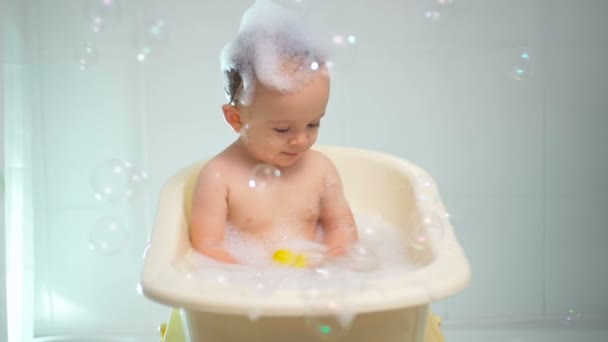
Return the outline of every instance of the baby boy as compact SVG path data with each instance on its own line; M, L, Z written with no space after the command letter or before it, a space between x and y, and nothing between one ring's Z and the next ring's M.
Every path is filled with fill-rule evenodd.
M278 249L283 238L315 240L318 226L322 229L323 242L330 257L345 254L349 246L357 240L357 231L351 210L344 196L341 182L336 169L330 160L320 152L311 149L317 138L321 121L325 114L329 96L330 80L326 65L327 49L310 31L296 14L265 1L258 1L244 14L238 36L222 50L221 60L228 103L221 106L225 120L238 135L237 140L205 164L199 174L193 196L190 232L190 237L193 248L206 256L225 263L241 263L224 246L227 225L235 227L249 235L276 242ZM261 176L275 178L265 186L256 186L251 174L261 165L270 173Z

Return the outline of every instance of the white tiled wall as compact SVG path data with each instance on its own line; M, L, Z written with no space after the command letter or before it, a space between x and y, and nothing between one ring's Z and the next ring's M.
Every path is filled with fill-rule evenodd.
M434 306L448 321L489 317L521 318L560 314L571 308L584 315L608 314L608 275L604 264L608 257L608 227L604 214L608 209L608 73L607 2L599 0L456 0L445 8L430 0L354 1L303 1L304 10L314 21L331 32L357 36L357 43L337 50L328 114L323 123L319 143L357 146L392 153L421 165L436 177L460 239L473 268L473 286L461 294ZM86 1L41 1L21 2L27 17L20 25L28 38L15 58L34 68L31 84L40 95L32 118L40 131L32 143L40 149L34 162L42 197L34 233L36 245L36 287L39 309L35 326L40 334L114 329L121 332L151 330L168 311L143 299L134 291L140 266L136 260L152 221L160 184L181 166L216 153L235 138L220 114L223 97L218 58L219 50L232 37L248 1L115 1L122 10L113 23L97 35L87 31ZM96 162L113 157L129 159L151 175L146 187L133 202L114 204L97 203L92 197L89 175ZM136 239L115 259L100 258L86 249L86 230L99 216L109 213L129 223ZM158 15L167 22L168 38L156 45L145 63L137 63L133 35ZM84 72L78 69L74 50L92 38L99 53L99 62ZM426 11L441 10L440 21L424 17ZM515 80L513 69L524 67L524 79ZM52 311L41 310L46 300L55 303ZM122 315L125 326L114 325L117 313ZM76 317L87 317L82 325L74 323ZM521 53L527 53L530 61L522 62Z

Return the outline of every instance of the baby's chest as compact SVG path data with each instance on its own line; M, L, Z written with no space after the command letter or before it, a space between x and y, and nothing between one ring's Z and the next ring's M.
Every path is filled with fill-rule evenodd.
M303 223L311 223L318 219L321 191L313 182L305 183L273 184L262 187L239 186L233 188L228 197L228 209L229 219L235 223L248 224L258 224Z

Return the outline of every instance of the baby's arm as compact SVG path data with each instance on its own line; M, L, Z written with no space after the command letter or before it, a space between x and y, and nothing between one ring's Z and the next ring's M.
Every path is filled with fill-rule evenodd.
M228 212L227 199L228 190L226 184L219 178L221 174L217 165L210 161L200 172L194 189L192 201L190 236L192 247L199 252L219 261L226 263L238 263L238 261L227 251L222 247L223 245Z
M327 167L325 167L324 188L321 197L321 204L319 220L324 230L324 242L329 248L328 254L333 256L345 254L349 246L358 240L356 225L349 205L344 195L341 181L338 173L334 165L327 159L325 163Z

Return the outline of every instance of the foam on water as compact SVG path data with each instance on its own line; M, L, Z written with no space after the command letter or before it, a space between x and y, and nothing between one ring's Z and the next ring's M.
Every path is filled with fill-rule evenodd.
M234 284L260 294L269 294L278 290L299 290L334 289L338 291L363 289L369 281L406 274L414 270L415 266L406 256L406 238L402 229L394 225L372 218L355 215L359 236L358 244L352 246L347 256L332 259L322 258L327 247L318 242L280 236L275 238L253 236L243 232L234 227L228 227L224 247L243 264L233 265L221 263L192 250L175 265L192 276L191 280L203 283L214 282L222 284ZM301 268L281 265L272 260L272 254L279 249L287 250L305 255L309 263L309 267ZM318 233L318 241L322 241L322 233Z

